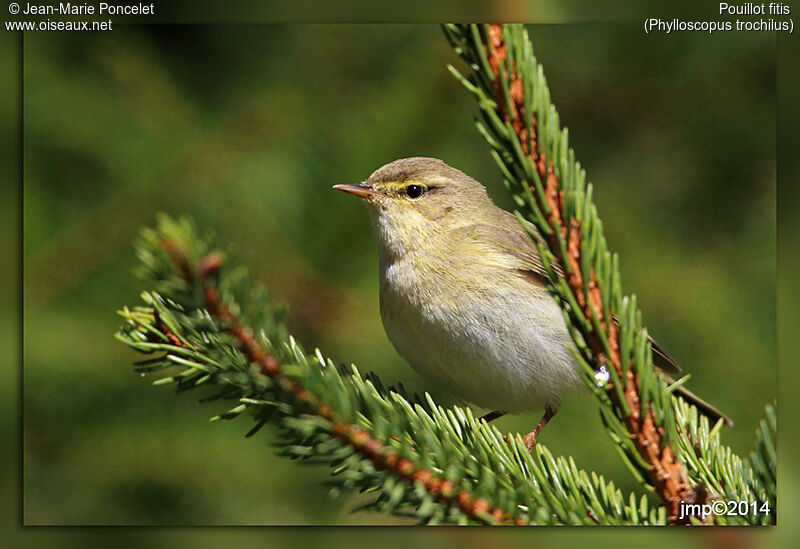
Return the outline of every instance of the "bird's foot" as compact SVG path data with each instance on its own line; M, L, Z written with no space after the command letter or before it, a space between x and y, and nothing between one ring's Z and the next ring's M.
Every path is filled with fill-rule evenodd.
M536 430L526 434L523 438L523 442L529 452L531 451L536 442L537 434L538 434Z
M548 406L544 415L534 430L523 436L523 442L528 451L530 452L536 443L537 436L548 422L555 414L557 409L554 409ZM504 414L501 412L492 412L482 417L488 421L495 419ZM507 444L511 444L511 441L508 436L503 435L503 439Z
M537 425L535 429L530 432L523 437L523 441L528 451L530 452L536 443L537 436L547 423L556 414L556 410L548 406L543 417Z
M531 451L536 442L536 432L531 432L524 436L523 437L523 442L528 451ZM507 444L511 444L511 440L508 435L503 435L503 439Z

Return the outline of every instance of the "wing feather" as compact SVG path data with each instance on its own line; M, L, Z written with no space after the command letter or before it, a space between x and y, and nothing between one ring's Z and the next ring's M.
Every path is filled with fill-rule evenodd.
M535 244L516 216L510 213L503 211L493 224L476 224L463 229L465 235L483 243L487 243L499 252L512 256L518 261L517 272L533 284L541 287L546 285L548 275ZM651 344L654 365L667 381L672 381L668 374L680 374L681 368L677 363L649 334L648 339ZM697 406L700 411L714 420L721 418L728 424L732 425L730 418L683 387L678 387L675 393ZM556 259L551 266L559 277L564 277L563 267ZM525 222L533 235L544 244L544 239L531 223ZM614 322L619 322L615 316Z
M465 235L483 243L487 243L500 252L515 257L519 263L517 269L518 273L537 286L545 286L548 278L547 271L539 254L536 246L516 216L503 210L503 215L497 219L494 225L477 224L469 226L465 231ZM653 352L653 359L654 365L664 372L671 374L677 374L681 372L681 368L676 362L652 337L648 336ZM531 233L544 244L544 239L532 223L525 222ZM564 272L561 264L556 260L552 266L558 276L563 278Z

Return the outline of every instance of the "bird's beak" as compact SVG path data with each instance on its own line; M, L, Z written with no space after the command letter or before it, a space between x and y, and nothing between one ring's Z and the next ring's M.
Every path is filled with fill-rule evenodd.
M373 189L371 185L364 183L358 184L338 184L333 186L333 189L339 190L348 193L352 194L364 199L367 199L378 195L378 193Z

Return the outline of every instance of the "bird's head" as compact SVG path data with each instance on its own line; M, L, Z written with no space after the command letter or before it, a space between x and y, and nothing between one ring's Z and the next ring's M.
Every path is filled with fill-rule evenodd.
M400 255L429 241L438 234L479 221L494 208L483 186L477 181L458 170L435 158L414 157L394 161L378 169L365 182L358 184L340 184L333 187L361 198L366 204L372 220L379 246L392 255Z

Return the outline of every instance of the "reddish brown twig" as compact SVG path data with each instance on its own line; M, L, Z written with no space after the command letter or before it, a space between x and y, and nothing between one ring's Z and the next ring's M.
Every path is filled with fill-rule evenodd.
M180 347L189 348L181 340L169 327L161 318L157 309L153 308L154 321L153 325L162 332L173 345Z
M329 421L331 434L352 447L376 466L412 483L420 482L431 496L448 505L457 507L472 519L485 523L511 523L517 525L527 525L526 521L508 514L479 497L474 497L465 490L457 488L453 483L417 466L410 460L400 456L387 446L356 425L339 419L330 407L308 391L304 386L281 372L278 360L263 349L251 332L224 304L218 291L209 278L221 265L221 257L213 252L207 255L194 271L173 241L165 240L161 244L176 264L188 283L200 283L207 311L222 323L227 331L237 340L241 350L251 362L258 365L262 373L272 379L278 387L304 407L308 412ZM492 517L491 521L485 517Z
M685 468L675 457L669 445L663 445L664 429L656 424L654 411L649 406L643 416L640 412L638 378L630 367L623 371L619 350L618 329L616 323L604 322L602 295L595 277L594 269L590 270L586 294L581 274L580 225L574 217L568 220L562 218L564 196L561 190L551 161L537 151L537 120L534 112L526 113L521 80L514 65L506 69L507 47L503 38L503 25L491 23L488 27L488 40L485 47L490 67L494 74L493 88L498 115L512 126L523 151L532 161L544 186L546 204L541 202L532 181L528 182L541 210L549 210L546 222L567 241L567 257L560 257L558 235L554 232L548 236L550 248L568 268L567 283L586 319L596 316L606 336L609 354L603 344L600 333L593 331L583 335L600 364L612 364L624 385L623 392L626 403L631 412L625 419L626 426L640 455L651 465L650 480L668 511L672 522L679 523L679 507L682 502L704 503L706 499L702 490L696 490L690 483ZM511 111L506 105L499 75L501 70L505 71ZM616 401L618 392L609 390L609 396ZM525 117L529 117L530 135Z

